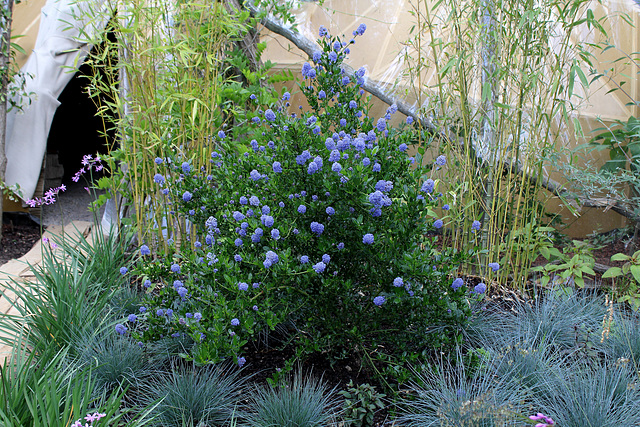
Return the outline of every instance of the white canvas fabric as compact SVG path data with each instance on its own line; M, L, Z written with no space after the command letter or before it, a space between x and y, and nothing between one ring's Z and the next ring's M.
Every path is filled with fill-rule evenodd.
M77 40L81 38L91 38L96 31L103 31L107 23L109 14L104 12L108 2L101 0L96 0L77 2L73 0L48 0L42 10L39 31L34 49L26 63L22 68L22 72L33 77L27 79L25 91L32 94L30 104L23 102L23 110L13 109L7 116L7 136L5 144L7 163L5 181L8 186L18 185L20 189L20 197L25 201L33 197L40 173L46 149L48 135L55 112L59 104L57 99L92 47Z

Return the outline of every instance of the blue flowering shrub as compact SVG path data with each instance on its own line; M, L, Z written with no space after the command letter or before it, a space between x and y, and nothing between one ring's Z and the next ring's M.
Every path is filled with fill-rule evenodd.
M187 223L190 235L174 245L172 253L154 257L147 245L143 246L137 272L147 288L147 301L135 332L145 342L173 336L188 336L194 342L189 356L202 363L231 357L243 365L242 346L256 334L286 320L294 322L299 333L294 342L302 351L324 351L333 356L361 356L375 352L391 360L454 344L460 340L460 328L469 316L468 292L465 286L453 286L455 271L466 256L451 249L436 250L434 232L443 224L434 211L443 199L437 192L437 165L424 166L421 156L409 157L407 145L413 136L410 125L396 130L388 124L396 109L392 105L383 118L369 118L370 105L360 88L366 73L362 68L350 78L341 66L354 41L346 43L326 33L319 41L324 51L313 54L313 61L304 64L301 88L312 110L289 113L289 92L283 95L281 108L260 105L251 121L254 133L234 136L247 139L246 152L233 151L232 135L221 131L214 140L210 169L193 170L188 158L158 159L156 182L177 215ZM364 33L363 25L354 32L354 37Z

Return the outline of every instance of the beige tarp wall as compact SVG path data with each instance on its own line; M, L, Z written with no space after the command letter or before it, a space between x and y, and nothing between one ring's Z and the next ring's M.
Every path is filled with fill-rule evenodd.
M324 25L334 34L349 34L361 23L367 24L367 32L353 48L348 62L355 67L366 66L368 77L390 88L400 82L404 65L403 58L405 54L412 55L416 52L408 52L402 43L408 39L414 19L410 11L412 7L409 0L326 0L322 6L309 2L301 2L294 11L300 32L310 39L315 39L320 25ZM632 115L638 116L638 109L626 106L629 101L618 92L606 95L610 85L598 88L594 87L580 110L580 120L588 139L590 130L600 127L599 118L605 121L625 120ZM596 16L612 16L618 13L627 13L636 25L636 29L631 28L618 18L613 18L607 30L612 37L612 43L625 52L640 52L640 8L631 0L603 0L602 4L593 1L593 8ZM626 223L621 216L612 212L603 213L600 209L591 208L583 209L581 218L576 219L560 206L560 201L552 199L549 204L549 210L562 212L566 215L565 223L572 225L567 232L573 236L583 236L595 230L606 230L622 226ZM40 19L40 11L46 0L26 0L16 5L14 13L13 34L24 34L18 41L28 54L34 46ZM288 41L265 30L261 37L269 43L263 58L268 58L280 68L299 70L303 62L307 60L306 56ZM617 70L625 72L632 77L627 80L627 92L635 99L640 99L640 85L633 70ZM609 68L608 62L620 56L619 51L609 50L600 60L599 68ZM583 41L594 42L594 34L585 30L580 36ZM372 114L382 115L387 106L377 105ZM21 66L26 60L26 56L20 54L17 59ZM581 141L567 141L569 145L585 142Z

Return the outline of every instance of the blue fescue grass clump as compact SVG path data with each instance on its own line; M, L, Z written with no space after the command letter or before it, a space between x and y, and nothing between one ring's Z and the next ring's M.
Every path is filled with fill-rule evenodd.
M455 271L474 251L437 250L433 234L448 218L435 213L446 197L437 191L439 170L447 164L443 155L436 164L423 161L424 146L411 156L408 150L416 131L407 124L396 130L389 123L398 109L392 105L382 117L370 117L370 105L360 89L366 75L364 67L348 77L342 64L356 40L344 41L327 33L319 41L321 48L304 67L300 89L312 107L310 111L290 110L288 91L282 98L282 107L261 105L255 96L257 111L250 121L252 133L234 136L247 144L238 152L232 129L212 137L211 165L195 171L186 155L181 154L156 161L158 191L166 201L167 214L179 217L192 232L170 245L169 253L157 253L151 242L140 247L140 264L131 272L148 281L147 311L139 320L147 328L134 331L144 343L183 332L196 342L189 357L202 363L228 359L243 364L242 346L266 329L272 329L284 322L295 322L295 329L306 331L295 341L301 351L322 351L332 357L347 354L357 357L384 349L397 349L379 359L395 362L413 357L428 348L451 348L462 340L461 332L470 314L468 299L475 299L487 289L484 283L472 291L457 285Z
M154 408L150 414L153 418L153 425L168 427L222 426L231 419L240 398L244 398L246 378L241 377L237 369L229 369L229 366L213 366L197 367L192 365L174 367L170 372L162 374L147 381L138 388L145 403Z
M266 427L272 426L289 427L305 426L310 427L321 427L335 425L339 416L340 408L333 391L329 389L319 380L311 376L305 376L298 370L292 377L283 379L280 384L275 386L271 385L255 388L250 395L249 402L246 409L242 414L241 426Z

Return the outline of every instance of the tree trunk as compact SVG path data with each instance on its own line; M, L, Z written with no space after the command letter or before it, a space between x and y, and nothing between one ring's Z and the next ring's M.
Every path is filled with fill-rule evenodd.
M2 33L0 36L0 184L3 190L0 194L0 246L2 238L2 225L4 193L6 189L6 185L4 183L6 168L5 139L6 135L7 99L11 54L11 32L12 16L14 0L3 0L2 9L0 13L0 29Z

